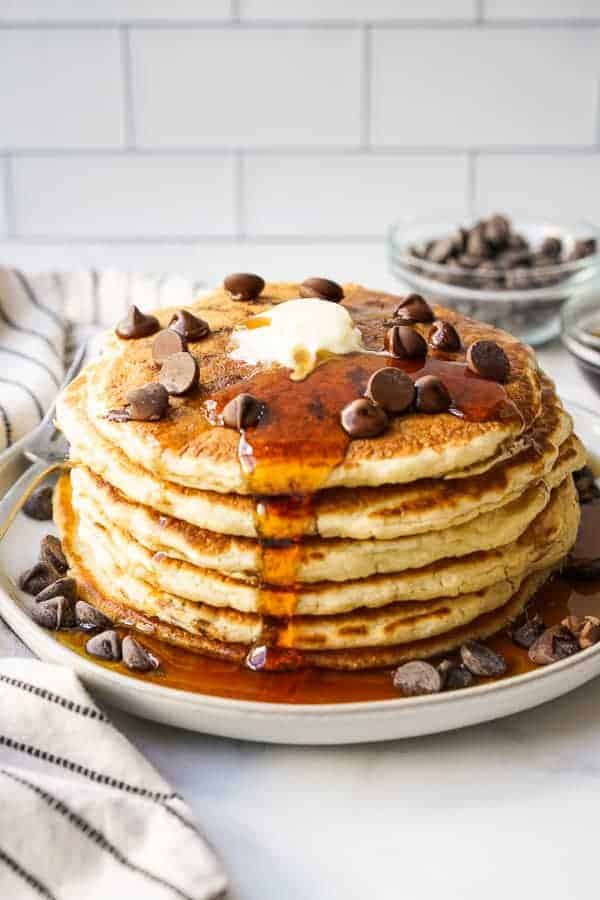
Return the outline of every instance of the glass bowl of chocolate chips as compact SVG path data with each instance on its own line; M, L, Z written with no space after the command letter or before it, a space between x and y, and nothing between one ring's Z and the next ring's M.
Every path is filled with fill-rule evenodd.
M497 213L463 226L441 222L437 224L407 218L394 224L389 231L388 252L391 270L398 280L438 302L506 330L533 346L538 346L558 335L560 328L560 306L573 292L600 273L599 229L590 223L553 224L519 218L514 220Z

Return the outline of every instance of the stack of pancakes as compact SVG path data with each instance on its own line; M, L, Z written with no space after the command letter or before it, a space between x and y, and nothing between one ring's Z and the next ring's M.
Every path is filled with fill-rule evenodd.
M400 298L347 284L343 303L360 329L368 352L326 359L305 380L295 383L281 366L249 366L230 357L232 329L275 304L298 296L298 284L268 284L256 302L235 301L224 289L209 294L189 309L209 323L212 333L187 347L200 364L200 386L189 396L171 398L168 415L160 421L113 421L107 411L124 406L128 391L158 379L151 351L153 336L128 341L110 334L102 358L88 366L59 399L57 421L70 443L73 467L55 492L55 514L68 560L84 596L116 622L201 653L268 667L368 668L432 656L455 648L467 638L485 638L508 624L564 559L576 537L580 511L571 473L585 464L585 455L550 381L539 371L532 351L504 333L437 306L435 316L452 322L461 337L462 350L450 354L430 350L426 362L392 360L383 353L383 338ZM380 437L351 440L340 426L340 409L364 393L370 374L393 362L415 378L426 369L445 381L456 403L450 412L431 414L411 412L395 418ZM494 340L504 348L512 366L505 385L472 375L465 365L465 349L477 339ZM240 432L224 427L218 414L227 401L245 391L266 404L259 424ZM175 310L155 313L166 328ZM427 338L429 325L414 325Z

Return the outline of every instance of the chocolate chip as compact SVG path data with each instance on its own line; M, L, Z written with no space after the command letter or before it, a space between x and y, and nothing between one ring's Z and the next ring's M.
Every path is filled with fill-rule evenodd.
M60 540L53 535L48 534L44 536L41 542L40 555L40 562L45 563L62 575L66 573L69 567L68 562L64 554Z
M474 675L487 677L497 677L506 673L507 669L507 664L503 657L495 652L485 645L475 640L467 640L460 648L460 655L463 663L468 670Z
M415 381L416 396L416 407L417 411L431 414L444 412L448 410L452 403L451 395L442 381L437 376L427 375L420 378Z
M58 574L54 568L42 562L38 562L32 567L24 572L19 578L18 584L21 589L30 595L35 596L48 587L57 580Z
M578 640L568 629L561 625L555 625L545 630L529 649L529 657L536 665L547 665L568 657L580 649Z
M510 230L510 222L503 216L498 214L491 217L483 226L483 233L485 240L495 248L500 247L506 243Z
M490 249L486 239L483 226L476 226L470 233L467 239L466 250L469 255L482 259L489 255Z
M75 579L71 577L63 577L55 580L36 594L35 599L36 603L40 603L57 596L62 596L74 602L77 598L77 584Z
M52 519L53 513L52 501L53 495L53 488L49 486L43 486L33 491L23 507L23 512L30 518L40 521L47 521Z
M168 392L162 384L150 383L142 387L131 391L127 395L129 417L133 420L144 421L155 421L163 418L167 411L169 404Z
M543 241L540 248L541 253L553 258L559 257L562 251L562 243L561 239L555 236L547 236Z
M597 487L594 473L588 465L573 473L573 476L578 494L580 503L585 504L600 497L600 489Z
M439 264L446 262L453 254L456 249L455 239L452 237L435 241L427 254L427 258L432 262Z
M438 693L442 687L442 680L440 674L434 666L424 661L416 660L407 663L397 668L393 674L393 685L406 696L417 696Z
M506 381L510 372L510 363L504 350L496 342L488 340L478 340L469 347L467 353L467 364L470 370L483 377L502 382Z
M159 330L160 326L158 319L154 316L145 314L138 309L135 305L131 305L125 318L117 324L116 331L117 335L124 339L135 339L148 336Z
M305 279L299 289L300 296L306 298L317 298L333 302L340 302L344 296L342 287L335 282L328 279L317 277Z
M386 367L376 371L370 378L367 387L366 394L369 399L389 413L400 413L405 411L413 402L415 395L414 385L409 376L399 369L391 367Z
M579 636L586 623L586 618L582 616L570 615L563 619L560 624L574 635Z
M442 680L442 690L455 690L465 688L471 686L474 682L474 675L463 665L454 660L446 659L436 666Z
M38 624L43 627L48 629L57 630L63 627L72 627L75 623L73 607L73 601L62 596L57 596L35 605L30 611L31 618Z
M575 241L573 248L568 257L568 261L575 261L586 257L595 253L597 246L596 240L593 238L588 239L581 239Z
M265 285L264 280L258 275L250 273L234 273L227 276L224 280L224 287L230 294L233 300L248 301L256 300L264 289Z
M152 345L152 355L155 364L162 366L171 355L182 352L187 351L187 343L185 339L181 334L174 330L168 329L164 329L157 334Z
M413 292L407 296L399 303L394 312L394 317L409 322L413 322L424 323L433 321L434 317L432 309L422 296Z
M430 330L428 339L430 346L439 351L451 353L459 351L461 347L461 342L458 333L454 327L450 322L443 320L437 320Z
M265 410L264 404L249 393L241 393L228 402L223 409L222 413L224 425L235 430L242 430L257 425Z
M121 643L117 632L113 630L107 630L90 638L86 644L86 650L89 654L101 659L108 661L117 661L121 659Z
M351 438L365 438L378 436L385 430L388 424L388 417L383 409L365 398L360 398L348 404L341 412L341 423L343 428Z
M126 667L134 671L145 672L158 668L158 660L134 638L130 636L126 636L122 642L122 658Z
M190 392L197 387L199 380L199 369L196 359L188 352L177 352L167 358L159 374L159 381L169 394L179 396Z
M471 254L465 253L460 256L458 260L459 265L463 268L470 269L474 269L479 267L482 261L480 256L475 256Z
M75 603L75 615L77 624L84 629L101 628L105 629L110 628L112 623L110 619L97 609L85 601L80 600Z
M385 338L385 349L394 356L401 359L407 359L424 358L427 353L427 343L420 333L412 327L408 325L394 325L387 332Z
M210 332L210 327L208 322L186 310L182 309L176 311L169 323L169 329L176 332L189 342L193 342L198 341L206 337Z
M518 645L525 649L529 649L541 635L545 629L544 622L537 613L522 622L512 629L511 634L512 640Z
M591 621L586 621L579 635L579 644L582 650L594 645L600 641L600 625Z

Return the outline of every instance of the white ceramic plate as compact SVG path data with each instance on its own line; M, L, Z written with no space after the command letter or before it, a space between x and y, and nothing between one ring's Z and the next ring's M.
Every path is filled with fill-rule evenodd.
M495 683L431 696L345 704L289 705L232 700L182 691L131 678L95 664L64 647L31 621L22 608L23 595L14 587L18 575L35 561L42 535L48 531L48 523L36 523L20 514L0 547L0 614L32 651L44 660L62 664L73 668L98 697L139 716L180 727L212 734L249 740L293 744L340 744L389 740L450 730L516 713L561 696L600 674L600 644L551 666ZM594 456L600 455L600 416L568 401L567 406L574 418L576 430ZM15 486L0 505L0 522L4 517L22 483Z

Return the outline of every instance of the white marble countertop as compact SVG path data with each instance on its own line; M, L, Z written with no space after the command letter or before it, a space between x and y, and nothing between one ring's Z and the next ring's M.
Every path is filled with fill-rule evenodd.
M551 704L495 722L447 734L384 744L322 749L249 744L178 731L113 712L117 724L188 801L231 875L233 900L388 900L451 900L504 900L508 896L544 897L549 900L583 896L593 889L598 829L594 797L600 797L600 679ZM543 365L556 380L563 394L596 409L599 401L563 350L555 344L539 353ZM0 654L26 652L9 634L0 632Z

